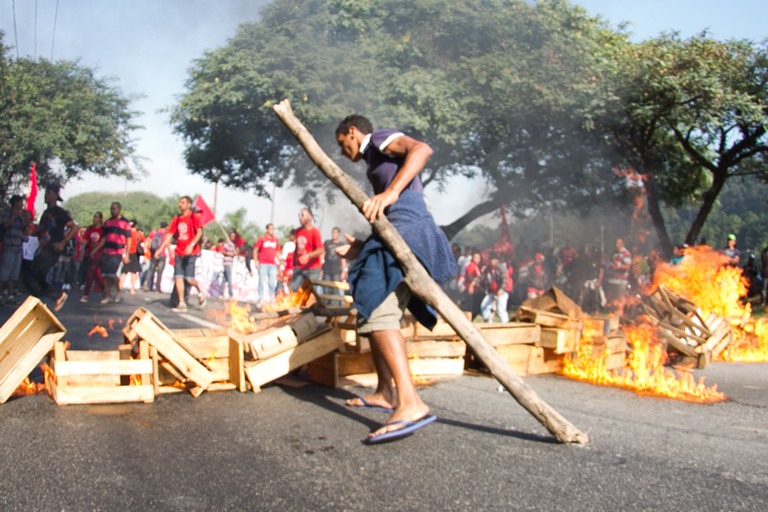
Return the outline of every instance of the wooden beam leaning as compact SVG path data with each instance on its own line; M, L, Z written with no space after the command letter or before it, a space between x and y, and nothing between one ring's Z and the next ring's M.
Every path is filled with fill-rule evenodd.
M493 375L527 411L535 417L559 442L586 444L589 438L538 396L536 392L516 374L485 339L478 329L431 278L394 227L386 218L382 217L373 223L372 227L400 264L404 272L404 280L414 294L434 307L472 349ZM293 112L287 99L272 107L280 120L291 131L310 158L318 167L352 202L360 210L368 197L363 191L323 150Z

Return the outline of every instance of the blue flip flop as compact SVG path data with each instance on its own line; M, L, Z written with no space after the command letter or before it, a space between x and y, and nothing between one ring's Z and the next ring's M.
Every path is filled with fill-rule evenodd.
M391 413L395 410L392 408L388 408L374 405L369 403L362 397L356 397L361 401L362 405L354 405L346 404L350 407L354 407L367 408L369 409L387 413Z
M429 415L415 421L396 420L385 424L385 426L398 425L403 425L403 428L381 434L377 436L367 438L363 441L367 444L377 444L389 441L393 441L410 435L414 432L437 420L437 416L433 415Z

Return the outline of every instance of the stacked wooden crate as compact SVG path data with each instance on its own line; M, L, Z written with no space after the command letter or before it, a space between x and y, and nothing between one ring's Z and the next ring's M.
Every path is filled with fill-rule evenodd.
M500 351L507 359L512 368L522 375L531 374L554 373L562 369L565 355L573 352L578 348L584 327L585 316L580 307L557 288L553 287L545 294L538 298L525 301L518 310L516 318L521 325L535 325L540 328L538 339L511 349Z

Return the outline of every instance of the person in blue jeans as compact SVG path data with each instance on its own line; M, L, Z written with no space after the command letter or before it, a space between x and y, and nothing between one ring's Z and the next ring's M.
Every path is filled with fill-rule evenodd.
M486 288L485 295L481 303L481 314L484 321L488 323L492 323L496 314L500 320L503 324L509 322L509 316L507 310L507 306L509 295L505 288L506 280L506 268L504 264L500 263L499 258L495 253L490 254L490 263L482 270L482 278Z
M262 305L274 302L277 282L278 259L280 252L280 245L279 241L274 234L274 227L271 223L266 226L266 233L255 242L253 248L252 260L258 270L259 282L259 303Z

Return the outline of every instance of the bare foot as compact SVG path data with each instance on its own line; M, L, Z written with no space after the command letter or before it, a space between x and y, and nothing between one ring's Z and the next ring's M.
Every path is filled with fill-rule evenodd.
M346 400L345 405L352 407L378 407L384 409L394 409L394 405L391 405L391 401L384 397L383 393L374 393L361 397L357 397Z

